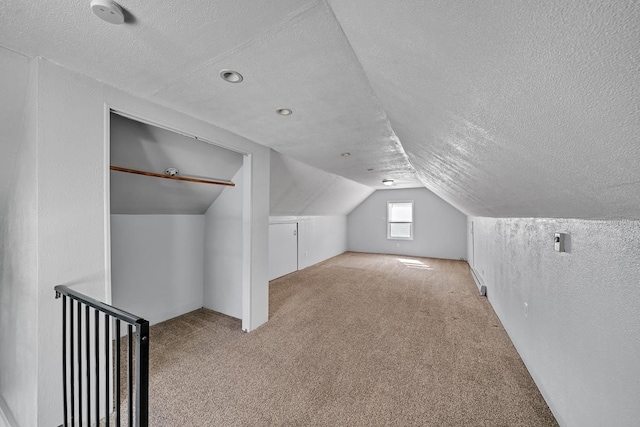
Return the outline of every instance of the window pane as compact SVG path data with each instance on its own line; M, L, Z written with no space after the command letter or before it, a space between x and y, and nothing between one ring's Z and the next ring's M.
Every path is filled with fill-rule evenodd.
M412 222L412 215L413 211L412 207L413 203L411 202L391 202L388 204L389 208L389 222Z
M407 223L390 223L389 226L390 227L389 232L389 237L394 238L411 238L411 225L413 224Z

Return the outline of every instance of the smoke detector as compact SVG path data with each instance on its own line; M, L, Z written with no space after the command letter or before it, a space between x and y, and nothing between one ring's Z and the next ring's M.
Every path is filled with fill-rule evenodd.
M113 0L92 0L90 6L93 13L101 19L109 23L118 25L124 23L124 14L121 7Z

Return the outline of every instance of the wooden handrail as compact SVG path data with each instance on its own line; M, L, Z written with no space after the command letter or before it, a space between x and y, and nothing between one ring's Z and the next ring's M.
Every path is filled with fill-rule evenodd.
M233 182L225 180L190 178L192 177L173 176L151 172L127 168L116 166L111 165L110 170L129 173L142 175L146 176L162 178L183 181L189 182L211 184L217 185L232 186L236 186Z

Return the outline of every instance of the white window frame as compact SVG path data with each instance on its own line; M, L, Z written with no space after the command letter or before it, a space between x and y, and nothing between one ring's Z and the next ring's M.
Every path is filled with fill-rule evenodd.
M414 233L415 215L415 205L413 200L402 200L398 201L387 201L387 240L413 240ZM393 221L393 223L390 219L390 211L391 205L397 203L411 203L411 222L405 222ZM410 224L410 237L399 237L391 235L391 224Z

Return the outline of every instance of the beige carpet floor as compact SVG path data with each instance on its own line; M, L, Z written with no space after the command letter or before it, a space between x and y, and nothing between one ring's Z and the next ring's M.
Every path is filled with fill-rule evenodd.
M150 426L552 426L557 424L487 300L479 295L465 262L384 255L347 253L270 283L270 322L250 333L242 333L240 321L205 309L199 310L151 327L150 396Z

